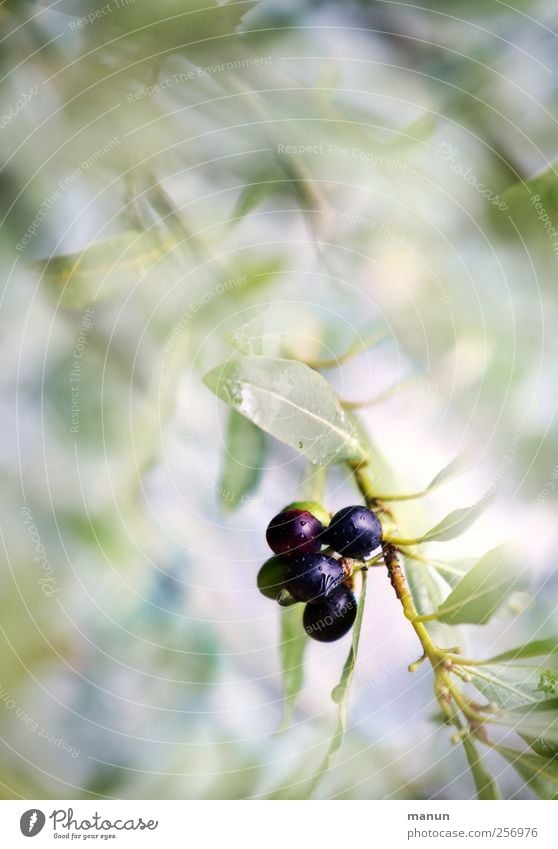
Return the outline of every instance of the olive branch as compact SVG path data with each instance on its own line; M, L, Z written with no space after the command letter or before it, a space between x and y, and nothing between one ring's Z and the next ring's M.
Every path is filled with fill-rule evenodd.
M434 690L442 723L454 727L451 743L462 745L475 785L477 798L501 799L498 783L485 766L478 744L496 751L514 768L535 793L543 798L555 798L558 793L558 699L551 698L558 688L558 673L551 668L558 651L558 639L553 636L522 645L491 659L464 658L461 645L438 646L429 629L430 624L486 624L512 594L528 586L524 559L513 545L499 545L466 571L451 563L434 560L420 550L425 543L454 539L468 529L495 496L494 488L476 504L453 511L429 530L414 536L399 536L395 504L426 496L465 470L468 461L462 454L441 470L425 488L413 493L378 491L370 466L378 453L354 410L361 405L353 401L346 409L319 370L333 367L333 360L307 362L281 357L268 357L261 355L262 336L254 336L254 324L228 338L238 352L204 376L205 384L232 408L229 423L230 438L223 474L228 492L235 491L234 505L257 486L259 475L247 474L245 469L265 466L266 441L260 433L271 435L301 453L317 469L309 497L322 500L327 466L344 462L366 506L382 518L383 538L381 555L366 563L352 562L350 573L361 577L361 591L350 649L340 680L331 695L340 708L337 724L325 759L304 787L304 795L312 795L342 744L347 725L348 699L357 657L366 595L366 574L369 568L385 568L406 620L413 629L421 648L421 655L408 667L411 674L427 661L434 675ZM303 661L307 638L301 627L299 604L282 609L282 660L284 673L285 709L282 730L290 724L303 683ZM379 333L360 336L338 360L343 362L382 340ZM428 589L433 573L451 578L445 597L437 599ZM510 748L492 735L494 731L511 732L525 747ZM417 607L417 594L426 589L431 609ZM468 691L473 687L481 694L481 701Z

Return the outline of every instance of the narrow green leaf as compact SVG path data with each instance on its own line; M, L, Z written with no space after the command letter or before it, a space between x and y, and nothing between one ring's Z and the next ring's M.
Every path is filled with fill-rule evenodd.
M424 148L424 143L434 132L437 122L437 116L430 112L425 113L410 123L398 129L392 129L387 138L385 132L380 135L372 131L371 127L377 126L378 117L373 104L371 108L353 104L339 98L336 102L336 112L344 121L348 119L357 126L366 126L366 134L362 136L362 144L366 143L367 149L379 156L392 154L392 158L399 157L412 153L416 149Z
M466 471L470 466L470 457L469 452L465 451L458 455L437 474L428 485L424 491L428 493L442 486L450 480Z
M283 171L276 162L270 162L259 175L255 175L253 180L242 188L229 218L231 226L235 226L247 215L272 195L279 193L283 195L290 192L290 181L285 176Z
M420 537L412 541L415 543L422 543L430 541L445 541L453 539L465 532L477 519L484 511L488 505L489 499L485 495L480 501L466 508L461 508L451 512L439 523Z
M136 283L145 271L175 246L174 240L169 238L162 240L157 234L129 231L93 244L78 253L58 256L36 262L34 266L41 275L41 283L50 297L63 307L80 308L103 300Z
M343 357L344 360L355 356L377 346L387 338L389 334L387 330L373 330L368 333L361 332L354 340Z
M395 384L380 392L364 399L355 400L341 399L342 406L346 411L357 410L368 408L382 404L387 400L409 387L417 381L419 375L411 375L402 379ZM385 500L389 500L392 496L387 496ZM409 499L398 499L401 500L411 500Z
M405 559L405 572L418 614L427 614L437 609L452 589L445 577L441 575L429 565L416 562L410 559ZM440 645L462 645L463 637L458 628L442 622L434 621L428 623L428 629L435 642Z
M438 609L436 616L437 620L452 624L468 623L475 624L483 624L489 621L505 599L511 592L525 588L527 577L522 557L517 556L517 549L507 544L495 548L482 557L459 582Z
M430 111L423 114L399 131L397 135L386 144L394 151L402 151L410 148L419 147L421 142L424 142L431 137L436 127L438 119L437 115Z
M558 718L558 697L548 699L536 704L533 708L524 706L514 709L513 713L520 715L528 714L534 712L550 712L555 711Z
M235 410L231 408L229 412L223 468L219 484L219 494L222 505L227 508L232 509L240 505L255 488L259 482L265 460L266 444L266 437L263 431Z
M109 40L116 26L121 31L133 34L139 57L145 55L145 45L159 43L175 49L180 45L190 61L208 69L206 73L211 72L213 61L215 70L219 70L224 57L222 41L219 37L233 34L245 15L256 5L257 0L242 0L238 2L219 3L215 0L167 0L160 4L140 3L130 16L130 2L120 2L110 6L111 15L101 16L94 22L101 28L103 43ZM80 4L80 10L93 9L93 4ZM212 49L211 40L217 40L221 47ZM67 3L74 8L75 14L75 3Z
M343 78L343 64L334 58L327 58L320 66L316 79L314 84L316 88L325 88L332 93L336 91L341 85Z
M344 732L346 717L346 706L354 671L360 639L366 596L367 579L367 571L361 572L362 580L362 588L357 609L357 613L352 631L352 640L351 645L342 673L341 678L338 684L332 692L332 700L340 706L340 719L342 719Z
M502 661L509 661L518 660L536 657L546 657L558 654L558 636L552 636L547 638L533 641L526 644L499 654L484 661L479 661L479 664L490 664Z
M539 798L547 800L558 800L558 759L548 759L534 755L526 754L501 746L495 746L501 756L507 760L515 770Z
M473 557L468 558L465 557L445 562L435 560L430 564L435 572L442 575L447 583L450 589L454 588L464 576L472 567L477 559Z
M558 672L534 666L516 665L495 665L479 668L467 667L467 672L471 675L473 683L489 702L493 702L500 707L510 709L525 705L533 705L546 699L550 695L558 694Z
M468 452L464 452L459 455L439 472L429 484L423 490L409 494L380 494L376 497L381 501L400 502L414 500L425 496L444 485L454 477L459 475L465 471L470 464L469 456Z
M330 768L333 756L338 752L342 745L347 725L347 717L348 701L359 645L366 598L367 572L361 571L362 587L358 603L357 614L352 632L352 640L350 649L344 665L339 683L332 692L332 699L339 707L337 724L328 751L320 767L310 781L307 791L307 797L310 797Z
M527 734L521 733L518 735L538 754L546 758L558 757L558 744L550 742L542 737L533 737Z
M333 357L325 359L319 359L312 361L307 361L307 364L314 369L327 369L334 368L343 364L359 354L376 346L386 339L388 335L387 331L383 330L372 330L368 333L362 332L357 335L349 347L337 357Z
M502 200L509 206L514 218L520 218L536 227L540 227L543 234L545 229L539 218L541 208L553 220L558 214L558 182L557 163L555 162L548 168L534 175L527 180L515 183L502 194Z
M281 608L280 619L281 641L280 648L283 688L283 716L279 731L283 731L291 724L295 711L297 698L303 686L304 674L304 654L309 641L303 626L302 620L304 605L298 604L289 607Z
M367 467L372 478L377 486L384 488L397 489L400 485L392 467L383 454L372 435L369 428L365 424L360 413L352 410L347 410L346 416L359 442L363 447L368 459L368 463Z
M494 800L501 799L502 796L496 781L486 768L474 742L471 737L465 737L462 742L474 781L477 793L476 798L480 800Z
M487 717L488 721L512 728L521 735L543 740L554 748L558 745L558 699L550 699L531 705L522 706L513 710L509 710L504 714Z
M220 398L272 436L296 449L312 463L322 465L364 459L364 453L347 418L342 410L334 393L325 379L303 363L291 360L258 356L244 356L219 365L205 376L204 382Z
M475 563L477 559L469 557L462 557L456 560L443 561L428 556L428 554L421 555L415 549L401 549L407 561L416 562L432 569L435 574L439 574L445 581L448 588L447 592L438 601L434 607L437 608L450 591L464 576Z

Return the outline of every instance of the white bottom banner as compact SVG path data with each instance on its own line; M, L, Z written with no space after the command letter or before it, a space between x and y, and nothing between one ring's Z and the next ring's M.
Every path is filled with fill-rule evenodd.
M88 845L113 844L121 849L134 846L185 847L190 841L211 847L225 847L235 841L245 849L281 849L292 844L330 849L344 849L351 845L399 849L403 847L468 847L472 849L487 847L526 847L545 849L556 846L555 808L552 802L533 801L463 802L341 801L129 801L22 801L0 802L0 831L3 847L29 845L29 838L37 839L36 846L84 843Z

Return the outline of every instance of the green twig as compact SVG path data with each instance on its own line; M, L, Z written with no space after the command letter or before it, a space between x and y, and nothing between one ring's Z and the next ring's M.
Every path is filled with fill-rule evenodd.
M476 662L461 657L458 651L459 647L449 650L438 647L434 642L424 623L436 620L436 614L419 615L400 562L398 544L404 544L388 537L383 543L383 558L394 591L401 604L405 618L410 622L422 647L423 653L418 662L428 659L435 675L434 689L439 705L447 720L457 728L457 736L472 732L483 738L482 727L487 718L477 711L452 680L450 674L458 666L457 672L460 676L467 673L459 667L473 664ZM374 509L378 500L374 492L373 481L366 466L362 464L348 463L356 483L369 509ZM411 664L411 672L417 667L418 663ZM462 723L459 713L465 718L466 724Z

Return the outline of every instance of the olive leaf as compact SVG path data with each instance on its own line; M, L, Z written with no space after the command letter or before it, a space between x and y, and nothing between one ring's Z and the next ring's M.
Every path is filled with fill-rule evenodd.
M367 579L367 571L362 571L362 587L357 609L355 621L352 631L352 640L350 649L342 671L341 679L332 692L332 700L339 705L340 711L340 718L343 722L343 731L346 723L346 704L353 676L359 644L366 597Z
M365 424L360 414L353 410L346 411L346 417L359 442L367 456L368 462L367 468L371 477L379 487L380 485L395 489L399 486L399 482L390 464L381 451L375 439L372 435L369 428Z
M479 668L473 667L467 667L467 671L471 676L473 684L488 700L503 708L514 708L524 705L533 705L546 699L550 695L558 694L558 672L534 666L516 665L496 665Z
M381 501L404 501L413 500L427 495L444 485L452 479L466 471L470 465L470 457L469 452L465 451L458 455L437 474L426 487L418 492L410 494L401 494L385 495L381 494L376 497Z
M314 464L322 465L364 459L364 452L332 389L324 378L303 363L292 360L259 356L243 356L221 364L205 375L204 382L216 395L252 421L260 428L298 451Z
M460 508L450 513L440 522L432 528L420 536L412 539L394 541L400 545L414 545L430 541L445 541L453 539L465 532L473 524L486 508L490 500L491 493L487 493L484 497L474 504L465 508Z
M558 760L548 759L534 755L526 754L501 746L495 746L498 752L515 770L539 798L549 800L558 800Z
M538 754L546 758L552 758L558 756L558 744L544 739L543 737L533 737L528 734L520 733L519 736Z
M431 492L446 483L450 480L466 471L470 465L470 456L468 451L464 451L459 454L442 469L432 480L425 489L425 492Z
M40 282L50 297L63 307L80 308L103 300L136 283L146 270L176 245L171 237L163 240L155 234L137 231L129 231L119 235L94 243L78 253L57 256L35 262L34 267L40 274Z
M487 717L487 721L513 728L520 735L543 740L554 749L558 746L558 699L549 699L535 704L523 705L507 712Z
M333 97L339 89L342 83L343 77L343 66L336 58L328 58L320 67L314 83L314 88L324 109L330 106Z
M286 177L284 172L277 162L273 161L268 163L255 179L243 186L229 217L230 227L234 226L243 218L270 196L279 193L287 196L290 192L291 181Z
M283 689L283 715L279 731L283 731L291 724L296 706L297 698L303 686L304 674L304 654L309 641L303 626L302 620L304 605L297 604L292 606L281 608L280 619L281 640L280 649Z
M477 558L471 557L461 557L457 559L445 560L443 561L425 556L419 555L418 558L415 552L403 549L405 556L410 559L416 559L428 566L437 574L443 577L448 586L448 593L464 576L474 564ZM443 599L442 599L435 605L436 608Z
M469 623L474 624L485 624L494 614L508 595L513 592L524 588L528 580L524 564L511 545L505 544L497 547L483 556L459 582L438 609L435 615L437 620L451 624Z
M470 736L463 738L462 742L470 769L473 777L477 793L476 798L480 800L494 800L502 798L500 790L496 781L486 768L474 742Z
M390 143L390 147L395 150L399 148L416 147L421 147L415 143L424 142L432 136L436 128L438 121L438 115L428 110L405 127L398 131L398 135Z
M533 176L526 180L515 183L502 194L502 199L510 208L515 217L520 217L526 221L531 221L532 225L541 226L538 220L538 211L534 203L539 201L549 218L555 217L558 213L558 176L555 162L550 167Z
M351 646L343 668L340 680L332 692L332 699L339 706L337 724L329 748L321 765L310 781L306 795L310 797L319 784L331 765L332 758L341 748L346 730L348 701L352 681L357 657L365 605L367 582L367 572L362 570L361 575L362 584L355 621L352 631L352 637Z
M536 657L546 657L558 654L558 636L552 636L548 638L532 641L522 646L514 648L482 661L479 661L477 665L497 663L503 661L509 661L518 660Z
M362 332L357 335L349 347L342 353L335 357L306 361L308 365L314 369L327 369L334 368L344 363L363 352L375 347L387 338L388 334L386 330L380 330L374 329L369 332Z
M219 37L233 34L243 18L256 4L256 0L235 0L235 2L219 3L215 0L190 0L186 3L182 0L163 0L157 4L137 3L133 15L130 14L129 4L123 1L112 5L110 18L100 18L98 22L102 32L105 26L116 27L127 33L132 32L134 36L132 48L145 58L146 45L163 44L169 49L171 45L186 49L188 60L212 69L207 63L212 44L206 44L216 39L220 45L220 51L213 60L217 69L223 60L224 45Z
M256 487L259 482L263 468L267 443L265 433L250 421L232 408L229 412L227 428L223 470L222 471L218 489L221 502L225 508L233 509L239 505Z
M416 563L410 559L405 559L405 571L411 593L417 610L419 614L428 614L439 606L452 589L445 576L441 575L429 565ZM463 645L463 637L458 629L443 622L434 621L428 623L428 629L435 642L442 645Z

